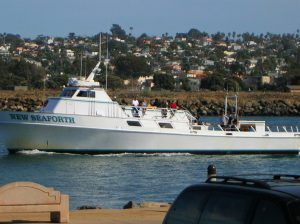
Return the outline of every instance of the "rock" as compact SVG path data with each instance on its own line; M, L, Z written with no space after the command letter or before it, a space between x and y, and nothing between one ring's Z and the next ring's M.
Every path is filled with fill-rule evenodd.
M137 208L140 206L138 204L133 202L134 201L130 201L122 207L124 208L122 209L129 209L133 208Z
M84 205L76 208L78 209L76 210L81 210L94 209L103 209L100 207L92 206Z
M124 204L123 209L140 208L147 208L164 207L169 207L170 205L169 203L155 202L147 202L135 203L131 201L130 201L125 205Z
M141 204L140 202L140 207L142 208L146 208L161 207L167 207L171 205L169 203L153 202L142 202Z

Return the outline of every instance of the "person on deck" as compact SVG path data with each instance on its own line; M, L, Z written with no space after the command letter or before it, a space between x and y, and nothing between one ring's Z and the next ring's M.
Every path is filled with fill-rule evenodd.
M171 102L169 106L170 108L172 110L170 110L172 118L174 116L177 109L177 105L176 101L172 101L172 104Z
M226 128L227 127L229 118L228 118L224 112L225 111L221 111L220 124L222 128Z
M143 117L144 116L146 112L147 108L148 105L146 100L144 98L142 102L141 101L142 113Z
M139 106L139 102L136 97L132 100L132 110L133 116L136 116L137 117L139 112L138 109Z

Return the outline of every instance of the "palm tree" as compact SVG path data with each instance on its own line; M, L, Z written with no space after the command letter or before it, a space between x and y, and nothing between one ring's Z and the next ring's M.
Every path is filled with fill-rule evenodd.
M132 35L133 28L131 25L129 29L130 29L129 37L130 36Z
M236 33L237 32L233 31L232 34L233 39L235 39Z

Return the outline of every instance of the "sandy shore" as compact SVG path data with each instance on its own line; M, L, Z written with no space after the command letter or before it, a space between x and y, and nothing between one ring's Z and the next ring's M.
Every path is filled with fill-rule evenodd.
M170 207L152 207L150 208L143 208L121 209L98 209L82 210L70 211L70 223L73 224L137 224L141 224L139 223L148 224L161 224L167 211ZM49 213L11 213L9 214L0 214L0 223L50 223Z

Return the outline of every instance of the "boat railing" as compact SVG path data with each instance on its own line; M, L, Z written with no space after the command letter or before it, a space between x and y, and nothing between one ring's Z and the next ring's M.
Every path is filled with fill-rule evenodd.
M235 125L230 125L224 126L218 123L213 123L215 124L210 124L209 128L207 129L210 130L217 131L221 131L232 132L230 131L240 132L240 129Z
M266 132L286 132L299 133L300 131L300 127L297 125L280 126L278 125L270 125L266 126Z
M123 110L128 117L132 117L143 118L148 119L146 118L153 119L160 119L164 118L174 120L184 120L189 119L186 113L184 112L186 111L169 108L164 108L148 107L144 107L140 106L136 107L132 106L121 106Z

